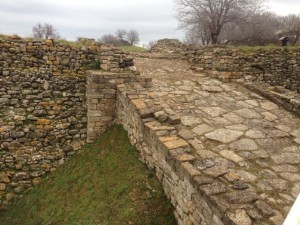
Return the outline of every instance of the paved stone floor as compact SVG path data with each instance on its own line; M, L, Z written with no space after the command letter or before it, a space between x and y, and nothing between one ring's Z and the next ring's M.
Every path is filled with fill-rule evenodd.
M195 149L194 155L199 158L197 168L211 175L218 176L224 176L228 179L232 179L236 176L241 177L243 181L238 188L248 188L256 190L263 200L277 210L279 220L286 216L300 190L300 118L292 114L284 109L237 84L229 83L224 83L200 74L193 74L183 62L165 60L165 64L160 64L155 60L151 63L151 59L136 59L136 65L141 71L143 76L150 76L154 78L154 86L150 91L151 96L170 113L181 115L181 122L179 135L188 141ZM213 160L221 158L225 160Z

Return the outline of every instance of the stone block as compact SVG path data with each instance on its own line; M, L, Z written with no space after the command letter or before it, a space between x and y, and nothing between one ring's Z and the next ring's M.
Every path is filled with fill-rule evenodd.
M177 139L175 140L167 141L163 143L166 148L170 150L171 149L181 148L188 147L189 145L185 140L181 139Z

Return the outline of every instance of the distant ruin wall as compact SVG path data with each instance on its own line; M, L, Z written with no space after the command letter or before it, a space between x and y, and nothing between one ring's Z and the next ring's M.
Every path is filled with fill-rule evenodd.
M22 39L18 40L0 39L0 75L9 75L12 73L26 72L28 73L42 71L46 71L58 75L64 74L69 75L85 75L85 70L92 66L96 66L95 61L98 61L101 69L108 71L118 72L126 70L128 67L133 66L133 59L127 56L129 55L118 48L111 45L103 45L95 43L92 45L84 47L65 45L53 40L24 40Z
M202 68L209 73L225 81L255 81L264 82L273 85L284 86L285 88L300 92L300 49L288 49L286 48L266 49L257 50L253 52L247 53L240 50L227 47L200 47L194 49L192 48L185 52L185 57L196 66Z
M262 82L274 86L282 86L286 88L300 93L300 47L288 48L271 48L263 47L260 49L251 49L250 47L244 51L238 48L227 46L200 46L186 45L175 39L163 39L158 41L156 45L151 48L151 52L163 54L165 58L173 59L174 58L187 60L192 64L192 68L202 71L225 81L238 81L243 82L247 81L256 82Z

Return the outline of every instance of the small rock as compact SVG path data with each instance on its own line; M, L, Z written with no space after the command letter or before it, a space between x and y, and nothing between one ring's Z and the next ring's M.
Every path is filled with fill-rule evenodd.
M161 122L165 122L168 118L167 114L163 111L159 111L154 113L155 118L157 118L157 120Z
M3 183L0 183L0 191L5 191L6 187L7 186Z
M231 222L232 220L233 224L242 225L251 225L252 223L251 219L250 218L247 214L246 211L245 211L241 209L237 209L234 213L228 212L227 215Z
M32 183L35 187L36 186L41 182L41 178L37 177L38 178L34 178L32 181Z
M16 196L12 193L7 193L5 197L7 202L9 202Z
M177 125L181 123L181 117L180 116L175 114L176 115L172 115L168 116L168 122L172 125Z
M186 129L183 129L179 131L178 134L178 135L184 139L189 140L189 139L193 139L194 137L193 133L190 131Z

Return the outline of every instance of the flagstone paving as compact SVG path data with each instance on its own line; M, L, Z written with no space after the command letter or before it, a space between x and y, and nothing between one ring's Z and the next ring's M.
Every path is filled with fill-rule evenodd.
M152 69L148 66L143 67L143 61L137 59L138 69L142 70L142 75L154 77L154 86L149 90L149 94L157 104L161 104L167 113L181 116L181 124L177 126L178 134L194 148L194 155L197 159L194 166L204 173L229 180L239 177L243 182L233 184L233 188L249 190L244 196L227 196L233 204L241 201L245 204L253 198L250 191L255 191L263 201L261 205L262 211L265 203L277 210L274 219L276 224L280 224L288 212L300 190L300 118L238 84L230 83L224 83L201 74L192 74L190 70L185 73L181 71L181 64L177 70L175 61L171 72L164 70L162 79L154 73L160 65ZM223 190L207 187L207 192ZM168 76L173 77L169 80L164 79ZM148 65L150 59L146 59Z

